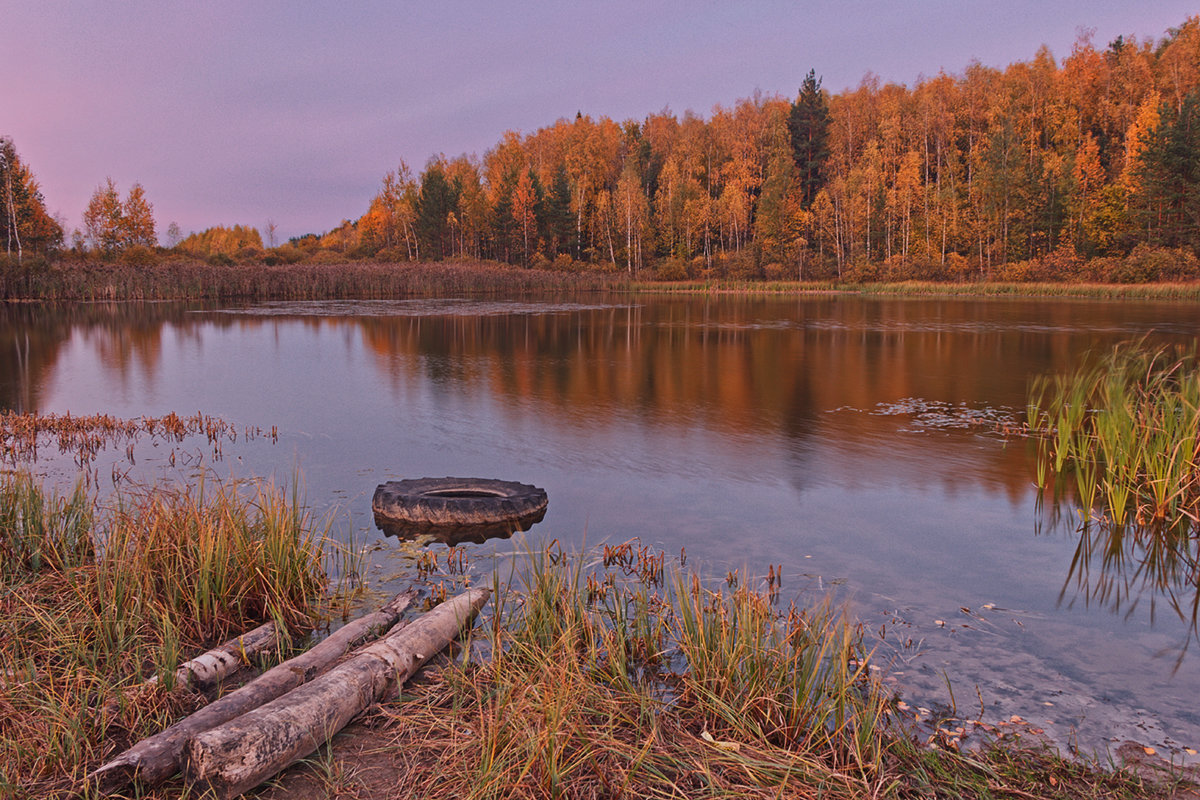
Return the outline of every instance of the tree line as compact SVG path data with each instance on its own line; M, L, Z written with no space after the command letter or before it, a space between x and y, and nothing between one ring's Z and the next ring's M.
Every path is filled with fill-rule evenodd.
M1100 278L1138 280L1200 276L1200 17L1192 17L1157 40L1120 37L1101 47L1082 34L1060 64L1044 46L1030 59L999 69L972 63L960 74L940 73L908 87L867 75L856 88L832 94L811 71L794 99L758 93L708 115L663 111L623 123L580 113L528 134L509 131L483 155L432 156L418 175L403 160L384 176L365 213L322 235L308 235L266 252L254 229L220 227L185 238L172 231L170 244L192 255L293 260L368 258L387 261L492 260L528 266L653 272L661 277L948 279ZM152 212L138 184L122 202L111 181L96 190L74 244L101 252L154 242ZM62 245L62 230L45 213L36 182L5 139L0 175L5 190L4 241L48 251Z
M1200 248L1200 17L1192 17L1157 41L1120 37L1101 48L1083 34L1060 65L1044 46L1033 58L998 70L973 62L963 73L922 79L912 88L868 76L854 89L830 95L811 72L794 100L757 95L717 109L708 118L666 111L622 123L579 114L527 135L509 132L481 158L434 156L417 177L404 162L387 174L364 216L329 234L329 244L398 259L489 258L524 265L568 260L634 272L655 265L660 272L748 277L1016 277L1034 261L1070 270L1089 259L1126 256L1139 248L1175 249L1191 264Z

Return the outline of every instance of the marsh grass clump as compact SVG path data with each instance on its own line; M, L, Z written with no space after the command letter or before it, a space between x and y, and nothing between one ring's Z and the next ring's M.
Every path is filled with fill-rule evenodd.
M1115 525L1182 527L1195 530L1200 520L1200 366L1194 349L1148 348L1143 341L1119 345L1097 362L1087 362L1071 373L1036 379L1031 387L1026 423L1039 436L1038 481L1044 491L1053 485L1059 492L1072 483L1085 517L1095 516Z
M976 750L936 749L912 727L883 686L857 624L826 600L807 608L779 608L775 584L740 572L736 586L719 579L706 582L680 565L660 570L661 555L633 541L571 556L553 544L519 559L508 581L496 580L492 615L458 659L435 669L369 718L363 740L376 770L386 764L386 778L359 777L346 796L457 798L996 798L1167 798L1173 787L1151 785L1131 773L1064 758L1049 749L1028 749L1018 739L986 741Z
M80 485L68 496L48 495L28 472L8 473L0 481L0 581L16 583L48 571L63 571L90 562L94 552L94 544L91 538L92 504Z
M1041 491L1040 508L1049 496L1051 523L1062 523L1068 496L1078 505L1079 541L1059 600L1071 593L1116 612L1132 613L1145 595L1152 619L1161 599L1188 628L1187 640L1178 648L1177 668L1197 632L1200 607L1200 551L1196 548L1200 526L1200 366L1194 350L1146 347L1143 341L1119 345L1100 360L1087 361L1072 373L1037 379L1032 386L1027 412L1028 425L1037 437L1037 481Z
M497 584L492 622L469 653L483 653L441 671L415 698L391 711L398 723L388 750L409 766L400 768L403 795L450 797L757 797L808 796L815 790L828 797L870 796L883 781L885 696L871 670L857 627L829 605L781 613L766 595L746 588L726 592L706 588L698 578L678 572L674 576L623 562L596 575L578 558L552 548L531 554L507 585Z
M323 563L323 534L297 501L262 483L248 488L229 483L183 488L155 486L124 493L100 508L78 491L65 499L46 494L25 474L0 480L0 524L4 525L0 569L0 796L18 798L68 796L84 774L118 749L164 726L187 710L194 697L142 684L150 676L169 677L179 662L269 619L295 632L313 627L322 613L328 585Z

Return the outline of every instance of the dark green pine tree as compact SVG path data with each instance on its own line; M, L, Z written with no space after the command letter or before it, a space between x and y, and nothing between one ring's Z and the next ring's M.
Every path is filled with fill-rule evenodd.
M570 189L565 165L560 165L554 175L550 190L541 205L545 218L544 229L548 237L551 255L569 254L573 251L572 241L575 231L575 221L570 206Z
M513 195L516 189L517 177L511 174L502 177L496 203L491 212L490 236L493 258L508 263L516 263L522 252L518 228L513 212Z
M421 251L428 259L440 260L452 254L451 228L449 221L449 214L457 210L457 197L453 188L446 179L441 163L435 160L428 164L422 176L417 211L416 232L420 240Z
M824 166L829 157L828 136L830 117L827 99L821 89L821 81L815 75L815 70L810 70L801 87L798 98L791 108L788 119L788 130L802 192L802 206L809 207L824 184Z
M1142 188L1142 226L1149 243L1171 247L1189 246L1200 251L1200 90L1193 90L1185 98L1179 110L1167 103L1162 104L1158 127L1146 136L1146 145L1140 156L1137 170Z
M542 243L548 238L548 224L549 220L548 207L548 194L539 179L536 173L531 166L528 171L534 191L535 199L534 209L537 229L537 239Z

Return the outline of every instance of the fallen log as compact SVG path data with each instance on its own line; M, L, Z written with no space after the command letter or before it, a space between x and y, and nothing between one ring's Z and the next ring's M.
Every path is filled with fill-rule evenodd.
M377 633L394 625L403 611L411 604L414 594L411 590L399 594L378 610L350 622L307 651L274 667L241 688L217 700L159 733L142 740L93 772L88 781L99 791L108 794L136 780L148 786L163 782L179 771L181 755L186 742L198 733L217 726L285 694L323 672L346 652Z
M354 656L308 684L220 726L196 735L185 746L183 770L185 779L203 794L207 792L223 800L242 794L312 752L343 728L352 718L383 697L392 687L400 685L431 657L444 648L474 616L490 597L490 590L477 588L456 596L400 630L358 650Z
M251 631L218 646L178 666L174 674L174 686L203 692L215 687L224 679L248 663L250 658L277 648L280 640L275 622L268 622ZM159 682L158 676L153 676L145 684L153 685Z
M268 622L179 665L173 674L173 690L208 692L249 663L251 658L278 648L280 639L275 622ZM122 693L126 699L131 699L161 682L157 674L142 683L125 689ZM111 717L117 713L121 702L119 698L113 697L104 702L102 717Z

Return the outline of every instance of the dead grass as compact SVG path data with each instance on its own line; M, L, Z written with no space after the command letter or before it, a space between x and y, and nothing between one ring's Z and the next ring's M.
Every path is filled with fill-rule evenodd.
M528 269L490 262L386 263L360 262L280 265L250 264L223 266L176 258L136 267L117 263L55 264L6 282L4 300L78 301L215 300L225 301L355 299L384 299L409 296L429 296L604 289L623 285L625 279L620 275Z
M384 705L323 756L329 797L534 798L1028 798L1144 798L1181 796L1170 774L1153 783L1132 773L1074 761L1009 740L995 740L974 754L927 747L903 728L873 674L854 625L828 606L780 611L773 606L771 581L763 591L707 588L680 570L672 580L646 548L629 548L630 559L603 558L601 569L584 569L585 556L565 557L554 548L532 555L517 583L498 586L502 603L467 654L432 671L398 702ZM266 796L281 799L298 784L286 780ZM310 766L307 786L321 782ZM339 760L339 752L355 752L349 760Z
M0 485L0 562L0 796L11 798L71 797L85 774L115 752L193 709L199 698L169 692L169 676L180 661L270 619L297 633L312 628L328 603L323 534L293 495L290 499L269 485L243 486L221 483L181 488L155 487L124 491L100 509L79 490L66 499L48 495L28 476L7 476ZM164 678L160 687L136 688L152 675Z

